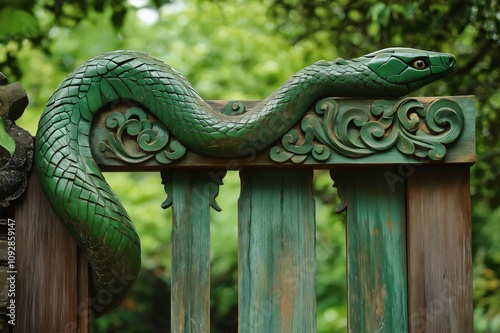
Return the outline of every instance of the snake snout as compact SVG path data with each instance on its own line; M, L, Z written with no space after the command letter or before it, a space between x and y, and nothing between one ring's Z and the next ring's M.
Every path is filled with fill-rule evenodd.
M444 68L451 69L455 66L455 58L452 54L441 55L441 61L443 65Z

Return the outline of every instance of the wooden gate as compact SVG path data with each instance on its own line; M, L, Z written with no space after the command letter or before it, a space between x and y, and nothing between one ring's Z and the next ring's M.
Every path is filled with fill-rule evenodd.
M128 105L116 105L100 114L91 131L91 149L97 163L104 171L160 171L168 197L163 206L172 206L172 332L210 332L210 207L219 208L215 200L226 170L238 170L241 178L238 225L239 301L239 333L316 332L315 270L315 205L311 187L314 169L329 169L342 201L339 211L347 211L347 251L348 323L350 332L473 332L469 168L475 157L474 125L475 111L473 97L428 97L390 100L323 99L316 104L297 125L271 147L261 152L250 151L246 159L213 159L188 150L182 158L167 164L153 155L137 164L126 156L128 146L146 155L135 135L123 135L124 130L106 124L106 117L117 112L125 117L135 118ZM86 260L66 231L61 227L40 191L36 176L32 174L27 195L16 209L18 244L18 320L13 332L90 332L90 310L92 304ZM236 111L251 107L255 102L213 101L212 105L221 111L229 109ZM176 144L171 138L164 150L172 155ZM145 111L144 122L155 122L155 117Z
M219 209L216 198L227 170L238 170L242 182L238 208L239 320L239 333L314 333L316 329L316 224L312 182L315 169L328 170L341 199L337 212L346 211L348 328L349 332L454 332L472 332L471 229L470 218L469 166L475 161L474 102L472 97L383 98L379 96L402 96L452 71L455 61L453 55L395 47L350 60L320 61L299 71L261 103L249 101L203 101L179 74L158 60L138 52L120 51L98 56L73 71L59 86L43 112L35 145L38 177L32 172L26 196L14 206L16 262L7 273L15 275L15 300L13 331L17 333L40 332L91 332L92 314L103 314L127 291L139 268L139 242L125 212L101 176L101 171L159 171L167 196L161 207L172 207L172 333L208 333L210 329L210 208ZM79 248L53 212L60 217L84 250ZM335 92L336 96L365 97L357 99L328 97ZM94 271L91 285L88 261Z

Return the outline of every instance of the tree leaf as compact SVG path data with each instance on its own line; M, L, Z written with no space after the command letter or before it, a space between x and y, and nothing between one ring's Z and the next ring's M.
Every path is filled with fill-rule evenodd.
M35 36L39 33L39 29L37 21L35 17L31 13L21 10L13 8L7 8L0 10L0 36L12 36L31 37Z
M0 147L2 147L7 150L10 153L11 157L14 153L15 149L15 142L13 138L6 132L3 120L0 116Z

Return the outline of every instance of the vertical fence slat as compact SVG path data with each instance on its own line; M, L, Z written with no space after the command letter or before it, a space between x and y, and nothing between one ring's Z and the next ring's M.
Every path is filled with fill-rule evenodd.
M242 190L239 202L239 333L255 332L292 333L316 332L315 262L315 223L314 200L311 193L312 171L270 170L250 171L241 172Z
M32 172L25 197L16 205L16 262L17 268L16 291L16 324L13 332L23 333L30 332L76 332L85 333L90 332L90 327L82 327L78 324L88 324L89 318L78 318L90 314L85 304L89 304L87 282L78 285L79 266L83 268L86 263L78 263L77 245L59 221L42 193L36 174ZM82 272L82 278L86 273Z
M469 165L464 166L420 167L408 178L407 185L408 215L408 243L410 332L415 333L445 333L449 332L458 333L473 332L471 229L470 200Z
M80 331L76 333L91 333L92 329L92 325L91 304L92 301L91 296L91 285L89 267L88 260L82 249L78 247L78 254L77 252L78 260L77 274L78 284L78 306L77 310L78 320L78 326Z
M172 332L179 333L210 333L210 246L209 213L210 207L209 200L210 180L205 174L187 171L175 171L173 175L172 194L172 213L173 217L172 234L172 292L171 305Z
M394 171L371 169L337 173L332 170L333 178L344 188L347 207L347 254L348 288L348 322L349 332L389 332L408 332L407 302L406 239L405 193L404 181Z

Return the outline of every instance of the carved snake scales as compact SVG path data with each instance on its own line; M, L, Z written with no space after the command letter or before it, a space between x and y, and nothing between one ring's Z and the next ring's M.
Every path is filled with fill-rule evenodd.
M104 54L89 61L75 70L62 82L48 102L41 118L36 139L36 167L42 187L59 218L85 252L93 271L92 277L93 287L92 310L98 316L110 311L119 304L137 276L140 266L140 241L133 224L114 193L105 181L92 156L89 144L89 134L94 115L110 103L128 100L138 103L157 117L175 138L188 147L203 154L218 157L238 157L267 147L289 130L315 101L323 97L400 97L447 74L453 69L455 61L453 55L410 49L394 48L382 50L353 60L320 61L299 71L268 97L252 109L240 116L226 116L214 110L201 98L184 78L169 66L154 58L138 52L121 51Z

